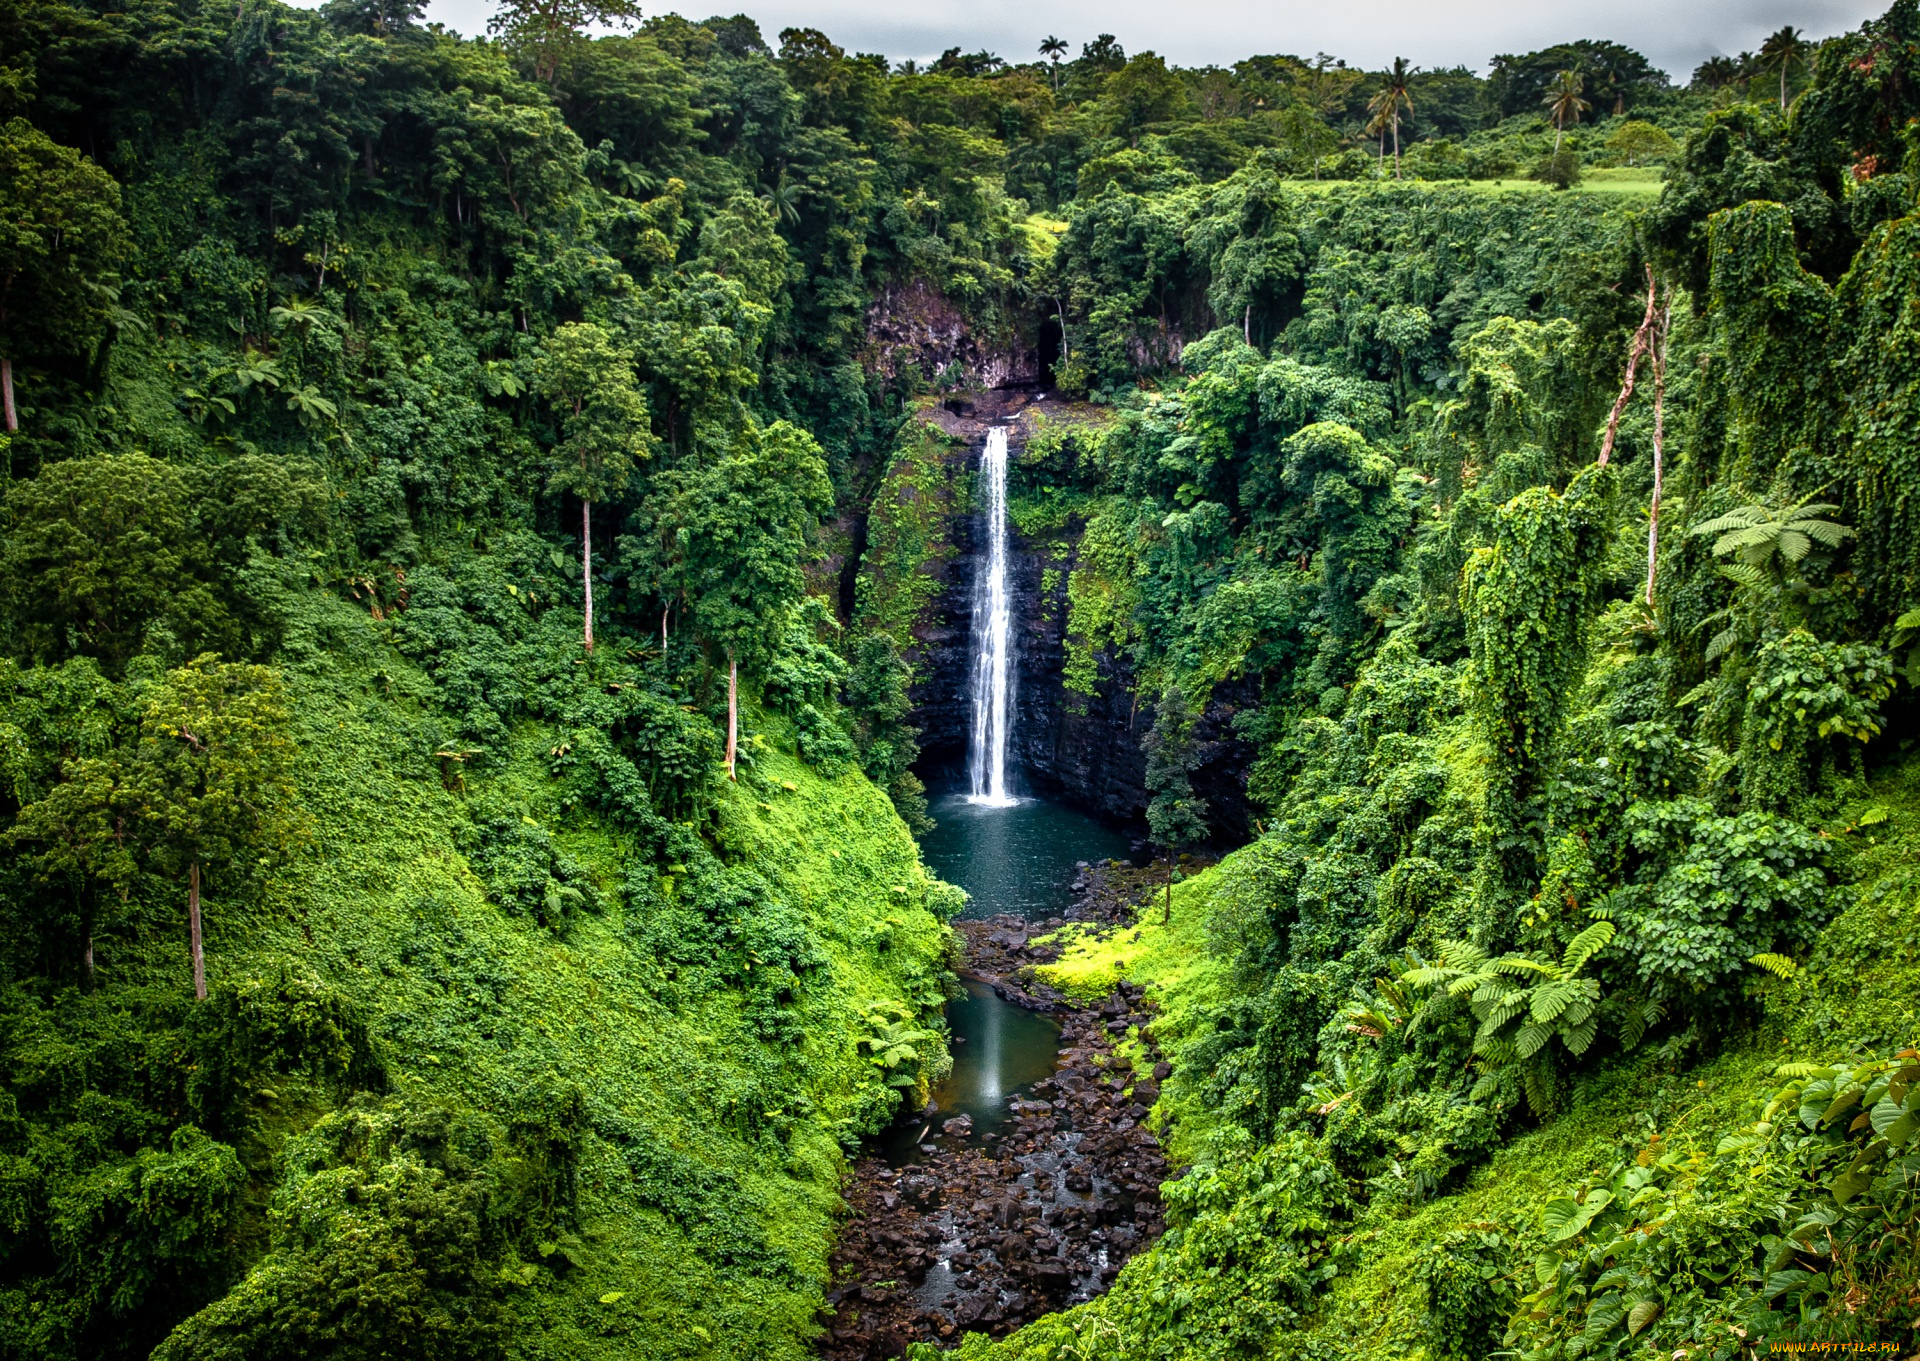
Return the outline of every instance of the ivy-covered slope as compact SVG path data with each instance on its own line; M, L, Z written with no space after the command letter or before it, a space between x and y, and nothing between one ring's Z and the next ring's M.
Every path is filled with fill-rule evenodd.
M5 1001L11 1205L6 1347L11 1354L144 1355L182 1317L161 1356L310 1355L338 1347L436 1355L801 1356L814 1326L844 1144L892 1113L891 1075L923 1083L942 1061L937 1039L915 1039L921 1058L889 1071L872 1059L945 996L948 909L884 795L854 772L830 779L792 756L791 727L775 717L748 738L743 778L716 802L711 847L685 832L655 870L617 814L584 806L599 783L568 767L574 728L530 716L511 725L511 759L471 779L435 740L431 683L363 608L312 595L298 609L283 659L305 824L292 854L249 893L235 874L208 879L209 1002L183 1000L184 953L176 885L139 883L94 951L94 990L13 985ZM570 667L556 682L579 705L606 698L615 672ZM86 663L72 663L65 681L100 683Z
M1912 864L1920 834L1920 768L1909 761L1863 790L1834 826L1835 855L1851 880L1842 908L1787 978L1758 973L1749 988L1754 1023L1715 1054L1694 1057L1669 1044L1596 1069L1574 1084L1560 1117L1505 1138L1462 1139L1475 1113L1404 1084L1414 1039L1393 989L1338 1014L1341 1030L1372 1042L1312 1081L1301 1102L1320 1124L1259 1144L1208 1095L1218 1051L1217 1021L1239 985L1210 935L1265 902L1273 868L1255 846L1174 887L1171 921L1163 926L1157 901L1132 932L1077 941L1044 977L1067 990L1100 996L1122 977L1146 984L1160 1006L1154 1037L1175 1068L1157 1113L1190 1171L1166 1187L1172 1230L1122 1274L1109 1297L1032 1326L1000 1345L970 1338L960 1355L1004 1361L1072 1356L1231 1357L1262 1355L1480 1357L1515 1348L1528 1355L1640 1355L1647 1346L1734 1357L1785 1339L1902 1343L1914 1321L1911 1180L1898 1161L1912 1137L1895 1114L1916 1075L1910 1044L1920 1017L1920 938ZM1858 1165L1856 1186L1829 1189ZM1470 1174L1446 1172L1464 1153Z
M1908 4L1819 50L1812 87L1788 112L1728 108L1690 136L1658 203L1596 225L1595 250L1566 245L1535 308L1469 319L1447 341L1444 373L1395 372L1384 286L1355 287L1338 299L1371 333L1316 330L1312 282L1279 344L1253 345L1245 321L1191 342L1159 388L1120 398L1110 428L1077 434L1039 474L1071 479L1086 527L1069 592L1069 648L1124 650L1155 709L1148 762L1153 838L1169 853L1204 843L1210 810L1194 785L1196 720L1230 681L1262 697L1235 721L1252 744L1261 833L1128 932L1076 942L1052 977L1093 992L1123 973L1159 988L1156 1037L1175 1065L1157 1116L1190 1171L1164 1188L1170 1232L1099 1300L996 1343L970 1338L966 1357L1519 1356L1748 1356L1785 1343L1912 1346L1920 1152L1916 953L1914 644L1920 629L1905 486L1912 478L1914 177L1911 78L1920 11ZM1334 258L1324 244L1280 276L1308 282ZM1417 263L1445 281L1446 251L1424 251Z

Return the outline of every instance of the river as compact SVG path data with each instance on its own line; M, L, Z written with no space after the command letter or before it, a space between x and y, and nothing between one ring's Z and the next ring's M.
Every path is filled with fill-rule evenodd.
M938 825L922 840L922 856L933 871L972 895L963 917L980 918L1009 913L1035 922L1061 916L1072 902L1069 888L1078 864L1128 855L1128 837L1081 812L1032 797L1000 806L974 802L958 792L935 800L932 810ZM1061 1038L1058 1019L1006 1003L986 983L967 979L965 994L947 1006L954 1059L952 1074L933 1091L936 1113L908 1112L881 1136L880 1151L896 1167L920 1160L922 1145L942 1140L940 1126L957 1115L971 1116L972 1132L959 1142L978 1145L1006 1132L1011 1116L1009 1104L1052 1073Z

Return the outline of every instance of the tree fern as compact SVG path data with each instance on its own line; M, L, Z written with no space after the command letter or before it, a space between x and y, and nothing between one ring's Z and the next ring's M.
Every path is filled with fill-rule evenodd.
M1479 1025L1472 1045L1483 1072L1471 1099L1480 1100L1500 1089L1499 1074L1515 1067L1530 1107L1544 1114L1557 1088L1548 1057L1549 1044L1557 1037L1569 1055L1584 1055L1597 1037L1602 990L1598 981L1585 975L1586 967L1615 939L1616 925L1600 916L1565 946L1560 960L1512 952L1493 959L1481 948L1459 941L1442 942L1441 964L1407 971L1400 980L1409 986L1436 988L1452 999L1465 997ZM1631 1040L1636 1042L1660 1012L1651 1004L1635 1003L1629 1013Z
M1848 527L1820 517L1840 508L1831 503L1815 503L1774 509L1761 505L1747 505L1693 527L1689 534L1699 537L1714 535L1713 553L1720 557L1734 556L1736 563L1722 571L1731 576L1742 568L1755 574L1771 565L1776 554L1790 563L1803 562L1816 543L1837 550L1854 531Z

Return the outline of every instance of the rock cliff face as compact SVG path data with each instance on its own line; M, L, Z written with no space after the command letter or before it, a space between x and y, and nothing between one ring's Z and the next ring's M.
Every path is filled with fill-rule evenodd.
M1119 822L1141 823L1148 803L1142 740L1153 724L1152 696L1135 698L1130 668L1110 656L1099 659L1099 694L1092 698L1068 691L1063 684L1068 581L1077 531L1048 533L1046 543L1030 541L1010 527L1009 573L1018 664L1011 752L1021 788ZM913 723L922 729L922 775L932 785L963 776L971 724L971 647L975 553L985 534L977 514L951 524L948 536L958 552L918 630ZM1209 802L1209 819L1223 844L1244 841L1251 825L1244 780L1253 749L1234 735L1230 720L1238 707L1254 699L1222 687L1195 729L1204 763L1193 777L1195 791ZM1047 409L1029 393L1001 392L949 404L936 416L943 428L970 441L969 466L977 466L987 426L997 420L1013 420L1010 442L1017 457L1031 411ZM1051 552L1063 540L1071 546L1064 562Z
M1007 335L983 337L971 330L965 316L951 300L922 280L899 286L889 285L880 291L869 306L861 359L866 370L889 377L914 369L930 384L992 389L1011 384L1038 384L1045 360L1037 333L1040 323L1025 319L1010 323Z

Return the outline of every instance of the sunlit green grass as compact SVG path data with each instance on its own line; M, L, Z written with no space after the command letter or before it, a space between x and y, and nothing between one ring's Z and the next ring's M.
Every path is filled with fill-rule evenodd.
M1555 192L1546 183L1517 176L1494 180L1371 180L1353 181L1331 180L1294 180L1289 186L1300 191L1328 193L1364 186L1385 189L1406 190L1536 194ZM1663 171L1657 167L1620 167L1586 170L1578 186L1567 192L1656 197L1664 182Z

